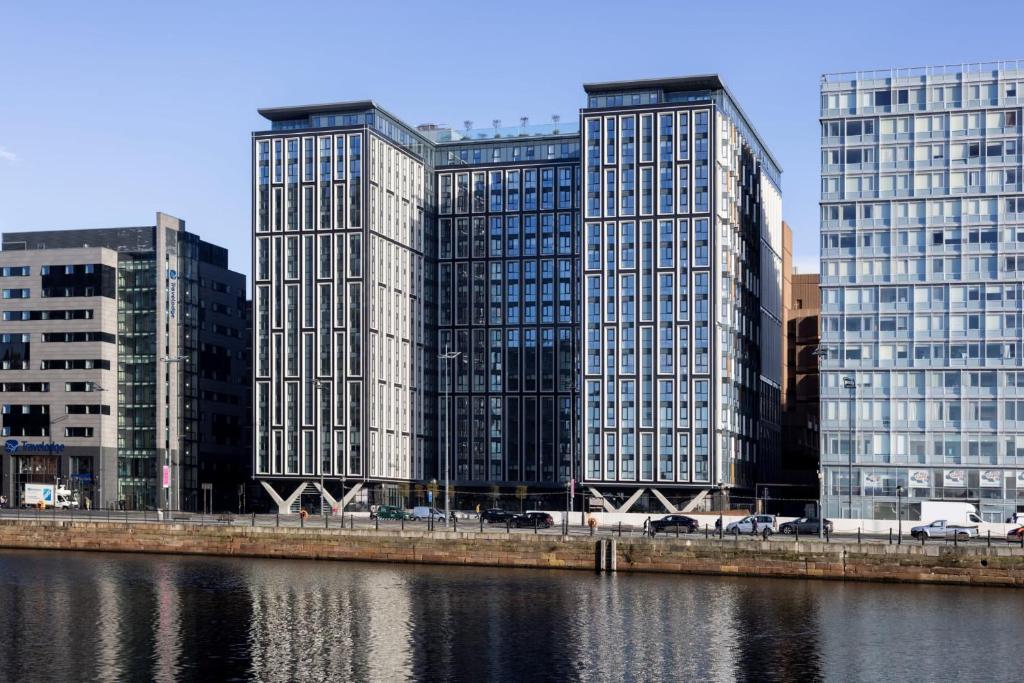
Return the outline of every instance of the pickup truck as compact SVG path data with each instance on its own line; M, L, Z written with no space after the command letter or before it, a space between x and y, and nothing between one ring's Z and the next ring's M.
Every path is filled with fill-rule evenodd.
M970 526L954 524L949 523L945 520L939 520L927 525L914 526L911 530L911 534L915 539L926 538L937 538L942 539L955 537L958 540L966 540L973 537L977 537L979 533L977 526Z

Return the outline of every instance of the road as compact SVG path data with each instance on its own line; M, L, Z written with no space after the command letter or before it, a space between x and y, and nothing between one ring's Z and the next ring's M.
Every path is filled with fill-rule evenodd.
M171 522L181 524L220 526L228 525L250 527L319 528L340 529L343 524L348 529L391 531L408 530L431 531L428 521L372 520L366 512L346 513L343 518L337 514L329 517L311 516L304 520L297 515L253 514L227 514L173 513L169 521L166 515L152 511L69 510L3 509L0 513L0 520L21 521L88 521L136 524L155 524ZM449 525L451 531L466 533L489 533L563 535L565 530L559 523L548 529L508 528L503 524L482 524L474 515L468 514ZM568 535L575 536L616 537L636 539L645 537L644 528L626 525L598 528L592 532L589 528L576 524L569 524ZM829 536L837 542L895 543L899 540L886 534L837 534ZM652 540L713 538L717 535L712 527L692 534L669 532L656 534ZM763 540L760 536L725 534L724 539L738 543L746 543ZM991 541L985 535L967 542L971 546L991 543L1006 544L1005 537L992 537ZM796 536L775 534L769 537L772 543L791 543L798 540ZM954 540L930 539L927 544L952 545ZM817 535L800 534L799 540L809 541L817 539ZM905 533L903 543L921 544ZM444 531L446 526L438 521L433 527L434 531Z

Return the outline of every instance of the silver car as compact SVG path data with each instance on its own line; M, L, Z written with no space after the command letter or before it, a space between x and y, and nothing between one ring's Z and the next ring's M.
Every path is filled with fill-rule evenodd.
M760 534L767 528L770 535L777 531L775 516L771 515L759 514L761 515L750 515L738 521L729 523L725 529L726 533L730 533L737 532L741 534L751 534L754 530L754 522L756 519L756 531Z

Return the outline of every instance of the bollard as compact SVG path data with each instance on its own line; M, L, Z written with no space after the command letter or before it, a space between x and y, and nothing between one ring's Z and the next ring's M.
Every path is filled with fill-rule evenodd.
M304 528L304 520L305 518L302 513L302 511L300 508L299 520L300 518L300 528Z
M453 516L452 519L453 527L453 531L457 533L457 516Z
M1021 536L1021 540L1020 544L1021 548L1024 548L1024 533L1022 533Z
M401 531L404 531L404 522L405 520L404 515L403 515L400 521L400 525Z
M734 539L737 543L738 542L739 536L739 530L738 526L737 526L733 528Z
M861 527L858 527L857 536L857 543L860 544L861 542Z
M484 523L482 515L479 516L479 521L480 531L482 534L483 530Z
M793 526L795 538L795 540L798 544L799 540L799 526L798 524L794 524Z
M349 520L350 524L350 529L354 529L354 516L353 518L350 514Z
M506 530L507 534L510 534L511 525L510 524L510 518L506 518Z
M375 530L379 530L379 516L375 516L374 518L375 524Z
M830 543L830 534L828 529L826 526L825 531L825 537L826 543Z
M618 535L621 539L622 533L622 523L623 522L619 521L618 526Z
M678 522L675 527L676 534L676 538L678 539L680 535L679 527Z
M921 541L921 545L924 546L925 544L926 535L923 533L921 533L919 537Z
M708 540L709 538L709 527L706 523L705 525L705 539Z
M889 532L889 543L891 546L892 542L892 530L890 527Z
M589 525L590 532L590 536L593 537L595 532L595 525Z
M988 547L991 547L991 529L987 530L987 543Z
M955 532L954 531L953 538L954 542L954 546L957 547L958 545L958 541L959 533Z
M534 517L534 529L536 535L538 532L538 521L537 517Z

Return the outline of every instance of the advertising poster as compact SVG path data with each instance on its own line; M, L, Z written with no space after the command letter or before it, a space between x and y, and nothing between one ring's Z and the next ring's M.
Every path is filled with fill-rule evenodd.
M966 470L960 469L954 469L952 470L943 470L943 483L944 487L966 487Z

